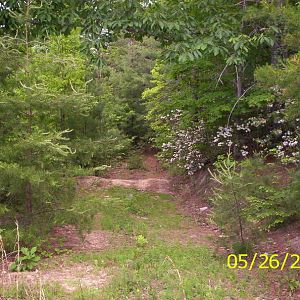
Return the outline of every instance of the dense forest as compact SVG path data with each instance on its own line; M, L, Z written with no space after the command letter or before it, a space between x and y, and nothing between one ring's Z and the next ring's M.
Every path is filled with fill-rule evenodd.
M7 0L0 2L0 240L2 278L1 295L4 299L296 299L300 294L300 276L292 270L299 268L300 168L300 2L296 0L144 0L104 0L82 1ZM92 263L99 273L111 266L108 283L96 287L83 283L94 279L86 278L73 289L53 288L51 281L29 283L25 274L26 284L19 282L22 271L49 270L55 261L71 273L77 273L69 266ZM275 262L270 259L271 275L256 267L260 277L252 272L252 263L261 252L276 255ZM96 243L111 243L108 248L75 248L90 235L97 233ZM61 231L64 239L73 234L78 238L76 247L67 247L56 234ZM208 232L208 242L189 240L190 230L201 236ZM16 273L16 284L9 283L4 277ZM266 243L276 236L275 246L270 250ZM286 259L292 267L294 259L289 253L298 259L293 268L285 267ZM195 213L182 213L184 206L189 211L196 205ZM236 267L227 258L236 254ZM103 234L109 234L111 242L103 241ZM265 287L260 286L260 280L271 283Z

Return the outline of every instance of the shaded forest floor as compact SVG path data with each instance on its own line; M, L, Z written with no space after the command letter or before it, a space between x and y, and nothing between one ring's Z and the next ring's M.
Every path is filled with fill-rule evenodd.
M140 169L130 170L125 162L109 172L105 178L90 176L78 178L78 205L83 209L94 211L89 232L80 235L73 225L66 225L54 229L49 240L52 246L57 249L56 253L51 253L39 263L37 271L33 272L11 273L3 269L0 283L2 299L16 299L17 292L20 299L228 299L298 299L295 291L297 287L293 280L294 274L288 271L268 270L231 270L226 266L227 254L226 249L215 245L215 237L220 233L208 221L211 208L198 196L208 194L206 173L201 174L199 191L195 192L191 184L170 176L160 166L154 155L146 153L142 159L143 163Z

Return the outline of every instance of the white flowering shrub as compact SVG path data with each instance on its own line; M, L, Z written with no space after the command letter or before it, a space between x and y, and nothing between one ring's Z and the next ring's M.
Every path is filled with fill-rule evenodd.
M170 164L174 164L180 168L182 168L187 171L188 175L192 175L203 167L208 160L206 156L199 146L203 145L206 142L204 125L202 121L195 123L191 126L187 128L181 128L180 125L181 125L182 111L178 109L177 110L173 110L167 115L160 118L169 124L172 131L168 142L162 144L162 152L161 156L165 162Z
M284 163L300 163L300 119L296 119L292 121L285 119L285 107L276 103L272 103L256 117L252 117L233 123L233 125L223 127L219 127L212 141L212 145L216 145L224 150L228 149L234 153L236 157L240 156L242 158L246 157L256 152L266 155L270 154L281 160Z

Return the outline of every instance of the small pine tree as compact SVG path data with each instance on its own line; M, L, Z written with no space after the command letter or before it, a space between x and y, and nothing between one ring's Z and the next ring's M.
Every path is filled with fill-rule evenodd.
M214 205L213 220L220 227L228 241L232 244L240 245L242 249L246 249L252 243L265 231L275 227L284 222L289 218L297 214L297 211L291 207L290 202L286 197L289 187L279 187L277 175L272 164L265 165L262 160L255 158L247 159L239 163L232 159L229 154L225 159L223 158L215 164L216 168L215 173L211 173L213 178L217 184L212 199Z

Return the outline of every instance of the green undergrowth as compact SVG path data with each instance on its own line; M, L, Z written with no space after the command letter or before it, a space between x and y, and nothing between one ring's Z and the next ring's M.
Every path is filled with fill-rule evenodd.
M129 189L117 187L114 187L97 194L86 194L77 201L75 209L79 211L85 211L85 215L86 221L90 221L89 227L95 229L109 230L134 235L142 234L146 235L151 232L161 229L165 229L178 228L183 220L183 216L177 213L175 202L170 201L171 196L163 194L159 194L146 192L140 192L133 189Z
M146 169L144 162L143 158L144 159L142 155L138 153L132 153L129 157L127 161L127 166L129 170L133 170L137 169L144 170Z
M56 256L41 262L40 267L43 271L60 266L65 266L72 270L72 265L84 264L92 266L91 272L95 272L95 277L99 270L105 269L108 273L108 280L101 289L89 288L78 285L75 291L65 290L60 284L54 283L42 287L46 299L86 300L143 299L160 299L164 300L183 299L223 299L228 296L237 299L253 299L262 292L258 286L259 279L248 275L240 277L236 271L227 269L225 258L216 256L212 250L205 246L192 244L181 244L175 236L169 240L161 239L161 235L166 231L175 229L179 230L194 225L193 221L178 214L175 201L169 195L141 192L131 189L115 187L96 193L81 195L76 204L72 209L76 211L84 211L83 217L90 220L90 229L101 229L111 231L113 235L122 234L131 237L132 243L119 242L112 247L99 251L88 251L72 252L60 256ZM41 289L37 282L36 286L19 286L19 299L40 299ZM15 287L4 290L4 295L7 299L16 297L17 292Z
M51 243L48 239L53 227L68 224L75 225L78 230L82 233L86 231L94 229L107 230L133 235L141 234L146 235L149 231L153 232L162 228L166 229L179 227L183 217L176 212L176 206L174 202L170 201L171 196L163 194L140 192L136 190L117 187L114 187L109 189L101 190L96 193L85 193L79 196L73 201L67 202L61 207L43 214L36 214L28 224L19 223L20 242L22 246L30 247L37 246L39 250L46 248L47 250L51 249ZM9 252L14 250L17 234L15 222L12 217L9 223L1 226L5 249ZM41 226L41 224L47 224L47 226ZM63 241L61 245L63 248Z
M224 259L215 257L209 248L201 246L190 245L186 246L174 243L165 243L152 244L144 248L134 247L127 247L101 253L89 253L73 254L69 259L73 263L93 262L94 266L101 269L111 267L115 268L114 277L108 286L99 292L97 299L184 299L184 295L189 299L222 299L227 296L238 297L245 299L252 294L247 283L247 278L243 279L239 278L236 273L228 269L224 263Z
M157 243L150 243L145 247L131 246L97 252L91 252L73 253L64 259L64 263L69 265L81 263L93 265L95 271L103 269L110 270L110 275L107 284L101 289L78 287L74 292L66 291L58 284L44 286L43 289L47 299L83 299L88 300L141 299L160 299L164 300L183 299L197 299L220 300L230 296L234 299L252 299L264 291L259 286L259 281L248 276L242 278L235 272L227 268L222 258L215 257L210 249L206 247L190 245L186 246L173 243ZM37 291L35 296L27 297L21 286L21 299L39 299ZM12 297L16 291L12 289L5 293ZM30 291L38 290L38 285ZM23 289L29 288L24 285Z

